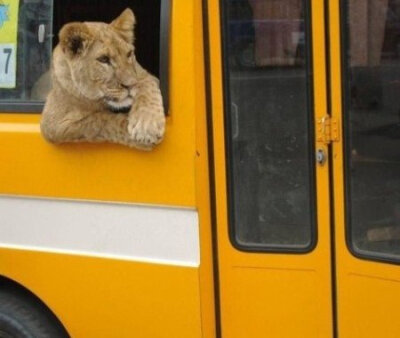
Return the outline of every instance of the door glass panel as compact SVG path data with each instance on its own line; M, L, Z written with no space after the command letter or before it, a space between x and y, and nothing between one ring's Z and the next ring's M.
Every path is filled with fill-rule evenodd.
M311 122L313 117L310 96L311 75L309 61L309 16L305 0L224 0L224 29L226 112L228 175L231 238L236 245L244 249L307 251L313 243L313 233L315 216L312 132Z
M346 35L345 64L345 96L346 162L347 214L348 237L351 247L356 253L383 259L400 259L400 253L400 0L347 0L345 8L345 28Z

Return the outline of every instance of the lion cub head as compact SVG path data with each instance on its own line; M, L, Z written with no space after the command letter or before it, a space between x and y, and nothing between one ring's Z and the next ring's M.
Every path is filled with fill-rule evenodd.
M126 9L120 16L109 24L98 22L75 22L67 24L62 28L59 34L60 43L54 55L53 64L54 76L58 83L71 94L81 100L94 101L98 104L104 104L105 108L114 112L126 112L131 108L135 94L135 86L137 82L137 75L135 69L136 62L133 43L134 37L135 16L130 9Z

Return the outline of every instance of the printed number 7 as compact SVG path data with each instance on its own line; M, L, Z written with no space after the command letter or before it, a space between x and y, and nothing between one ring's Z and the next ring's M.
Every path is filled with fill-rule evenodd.
M3 52L8 55L7 56L5 67L5 74L8 74L8 71L10 59L12 53L12 49L10 48L5 48L4 47Z

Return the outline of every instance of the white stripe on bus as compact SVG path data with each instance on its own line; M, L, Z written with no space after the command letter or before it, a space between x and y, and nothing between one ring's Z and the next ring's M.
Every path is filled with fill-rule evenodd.
M129 204L101 203L71 200L45 199L0 196L0 248L8 248L89 256L163 264L195 267L199 266L200 260L198 217L196 210L183 208L175 208Z

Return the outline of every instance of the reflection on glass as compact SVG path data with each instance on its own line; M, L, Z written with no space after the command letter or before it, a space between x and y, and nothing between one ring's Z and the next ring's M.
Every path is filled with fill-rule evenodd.
M314 220L312 151L309 133L310 129L311 109L309 102L308 76L306 54L308 40L305 31L305 2L298 0L225 0L225 25L227 34L224 38L228 69L226 73L229 104L226 108L228 124L228 148L230 187L231 224L235 241L241 245L273 248L306 249L312 242L312 225Z
M346 81L347 85L345 118L347 130L347 168L346 172L347 188L348 222L353 248L359 253L371 255L382 258L400 258L400 0L347 0L347 20L348 40Z

